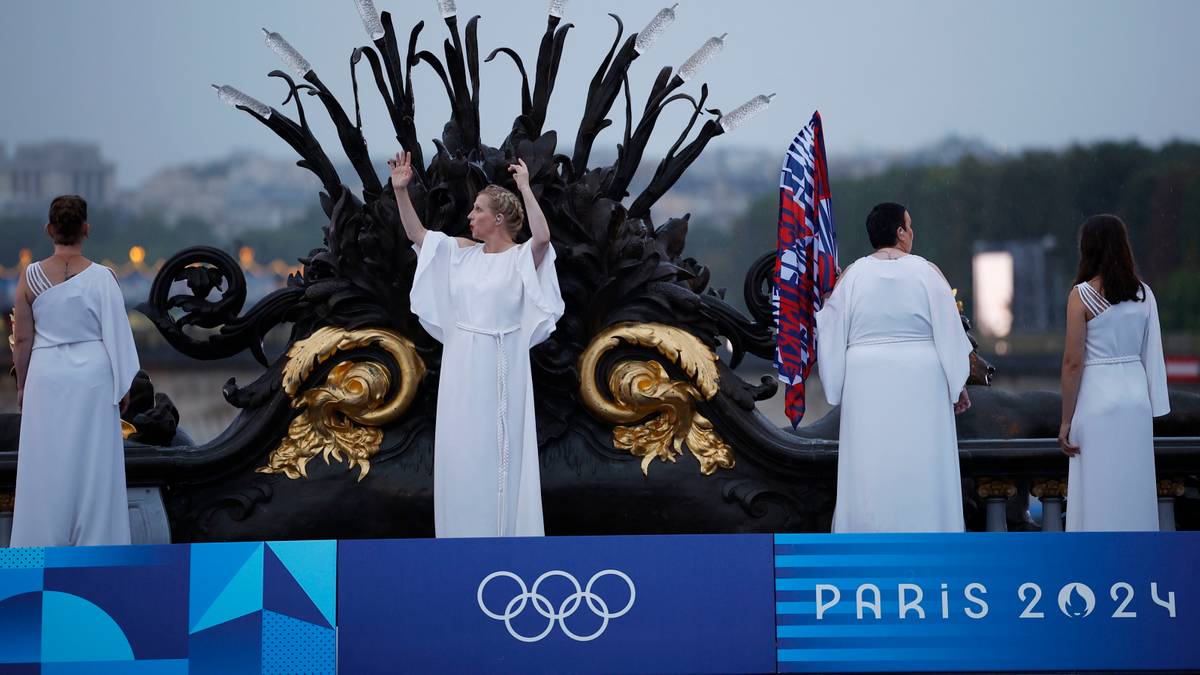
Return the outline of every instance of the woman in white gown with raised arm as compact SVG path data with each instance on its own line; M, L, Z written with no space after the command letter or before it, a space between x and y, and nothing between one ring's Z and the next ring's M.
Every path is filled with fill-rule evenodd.
M80 196L60 196L51 203L46 231L54 241L54 253L47 259L29 264L20 280L15 299L14 353L21 421L11 547L26 547L130 544L130 532L120 411L140 365L122 295L111 269L84 259L81 246L89 231L86 203Z
M392 182L405 232L419 253L410 297L412 309L431 336L443 343L434 444L434 492L435 534L440 537L539 536L544 534L533 387L530 370L530 349L548 338L564 311L547 221L531 189L524 161L509 166L527 211L531 239L518 245L514 240L523 227L522 200L506 189L491 184L478 193L468 219L473 240L424 229L406 189L412 177L411 156L407 152L389 161Z
M1124 222L1114 215L1093 215L1080 228L1080 258L1075 285L1068 296L1066 337L1062 370L1062 420L1058 441L1069 459L1066 523L1068 531L1154 531L1159 530L1152 418L1170 413L1166 373L1156 301L1151 289L1138 278Z
M963 531L964 525L955 418L971 405L964 386L969 373L970 347L949 284L933 264L911 253L914 235L911 216L901 204L878 204L867 218L868 235L875 250L846 269L816 317L819 373L828 402L841 407L836 506L832 526L833 532L896 532Z

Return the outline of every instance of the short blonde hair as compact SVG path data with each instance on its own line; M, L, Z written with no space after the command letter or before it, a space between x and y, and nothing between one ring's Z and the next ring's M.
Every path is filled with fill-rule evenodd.
M511 236L515 239L521 231L524 219L524 210L520 198L511 191L494 184L489 184L478 193L487 197L492 209L503 218L506 228Z

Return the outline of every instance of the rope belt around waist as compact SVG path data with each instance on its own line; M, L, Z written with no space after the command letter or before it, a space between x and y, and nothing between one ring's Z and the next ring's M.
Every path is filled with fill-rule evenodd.
M517 325L499 330L485 329L460 322L456 322L457 327L464 331L493 338L497 349L496 368L497 394L497 410L496 427L498 454L497 525L497 535L503 535L504 531L505 497L508 471L510 460L510 450L507 429L508 395L507 386L508 364L504 340L505 336L516 332L521 327Z
M95 339L81 340L70 342L48 344L44 342L40 342L35 338L32 349L47 349L57 347L98 342L102 342L102 340L98 338Z
M1139 362L1142 358L1138 355L1127 355L1129 356L1108 357L1104 358L1088 359L1084 361L1084 366L1102 365Z
M932 337L882 337L880 338L869 338L855 341L848 344L847 347L884 344L899 343L927 342L933 343Z

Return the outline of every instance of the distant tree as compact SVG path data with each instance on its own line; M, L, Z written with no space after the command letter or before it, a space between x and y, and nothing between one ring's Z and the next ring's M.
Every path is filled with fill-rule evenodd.
M1200 232L1200 144L1172 142L1155 151L1135 143L1110 143L1071 147L1059 152L1032 150L1006 159L985 161L968 156L951 166L897 166L866 178L839 178L835 161L832 182L841 263L845 265L870 251L863 226L867 213L876 202L895 201L905 204L913 214L917 252L937 262L968 305L971 299L971 261L977 242L1040 239L1048 235L1058 242L1052 253L1051 272L1062 286L1073 276L1077 253L1077 228L1089 214L1115 212L1127 222L1144 279L1154 287L1161 303L1164 328L1175 330L1200 329L1200 271ZM750 203L730 234L699 232L701 223L694 224L687 253L713 269L713 284L730 287L740 300L743 274L755 257L774 248L778 211L776 190L768 187Z
M328 219L319 206L315 205L300 217L272 230L249 230L242 233L237 237L236 244L250 246L254 251L257 262L265 263L275 260L282 260L290 265L294 265L300 257L306 256L312 249L322 246L323 242L322 227L328 224Z

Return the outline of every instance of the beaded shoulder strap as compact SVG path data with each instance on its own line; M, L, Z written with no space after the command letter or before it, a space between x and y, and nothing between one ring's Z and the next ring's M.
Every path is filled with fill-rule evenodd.
M39 262L33 262L26 267L26 281L35 298L53 286L41 267Z
M1079 291L1081 299L1084 303L1085 307L1095 316L1099 315L1109 308L1111 305L1104 296L1097 291L1090 283L1084 282L1075 286Z

